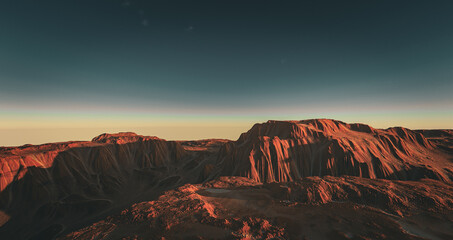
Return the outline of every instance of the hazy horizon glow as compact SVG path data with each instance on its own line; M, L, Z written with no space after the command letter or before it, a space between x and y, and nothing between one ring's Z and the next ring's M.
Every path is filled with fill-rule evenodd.
M0 146L10 146L72 140L86 140L105 132L130 131L171 140L210 138L236 139L255 123L270 120L299 120L313 118L332 118L350 123L359 122L378 128L402 126L414 129L453 128L453 43L453 1L439 1L430 4L425 1L248 1L214 1L76 0L61 1L53 0L39 1L26 0L0 2Z
M268 120L298 120L316 118L330 118L351 123L358 122L368 124L376 128L385 128L397 126L401 126L413 129L450 129L453 119L453 112L443 111L410 111L402 112L397 110L388 112L379 111L331 113L324 113L288 114L278 115L269 113L263 114L214 115L210 114L191 115L175 114L131 114L107 113L102 114L90 112L83 114L79 112L70 114L54 112L50 113L24 112L6 115L0 120L0 136L4 136L0 140L0 146L17 146L25 144L39 144L51 142L72 141L87 141L102 133L127 132L133 132L143 135L157 136L167 140L192 140L214 138L219 138L235 140L244 132L248 130L256 123L264 122Z

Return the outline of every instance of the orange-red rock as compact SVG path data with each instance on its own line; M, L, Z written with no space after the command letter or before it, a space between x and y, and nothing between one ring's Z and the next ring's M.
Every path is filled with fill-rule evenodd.
M249 177L260 182L271 182L292 181L301 177L330 175L334 176L349 175L375 179L380 178L406 180L414 180L424 178L438 179L444 181L453 181L453 163L451 159L453 153L441 148L435 142L431 142L424 137L422 133L399 127L386 129L376 129L363 124L348 124L338 121L327 119L314 119L316 120L292 121L271 121L261 124L256 124L247 132L242 134L238 141L229 143L223 147L218 155L218 176L227 176L232 175Z
M103 134L90 141L45 144L37 146L0 147L0 239L48 239L57 236L80 239L126 238L131 239L183 239L187 237L206 239L282 239L306 237L316 239L362 238L379 239L387 238L402 239L436 238L443 239L452 238L452 230L453 130L411 130L403 128L376 129L364 124L349 124L327 119L298 121L271 121L253 126L236 141L213 139L194 141L171 141L129 133ZM112 216L98 222L107 215Z
M174 190L167 191L156 200L137 203L117 214L108 217L90 226L70 233L59 239L92 239L102 234L105 239L349 239L449 239L453 237L452 223L453 217L453 188L450 184L435 180L409 181L379 180L354 177L311 177L287 183L260 184L247 178L235 177L225 177L203 184L194 185L188 184Z

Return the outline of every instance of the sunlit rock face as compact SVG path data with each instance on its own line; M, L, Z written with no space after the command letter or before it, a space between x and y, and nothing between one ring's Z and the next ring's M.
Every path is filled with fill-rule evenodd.
M291 181L302 177L330 175L334 176L349 175L375 179L376 178L407 180L414 180L424 178L438 179L444 181L449 181L453 179L453 163L448 159L452 156L446 151L439 148L435 142L428 141L422 133L399 127L386 129L375 129L365 124L348 124L338 121L326 119L318 119L314 120L294 121L271 121L261 124L256 124L247 132L242 134L238 141L227 144L222 148L218 156L219 175L226 176L231 175L248 177L260 182L280 182Z
M323 204L339 201L371 202L374 195L385 202L400 201L405 208L415 201L415 209L426 203L435 202L436 209L451 209L450 197L441 195L439 189L450 185L453 178L453 132L449 130L411 130L403 128L375 129L365 124L347 124L336 120L319 119L299 121L271 121L255 125L236 141L213 139L194 141L168 141L154 137L143 136L132 133L102 134L91 141L54 143L35 146L7 147L0 148L0 239L49 239L67 234L75 230L93 223L104 217L118 212L134 203L155 200L166 190L177 189L185 184L202 184L206 188L213 188L218 190L202 189L189 185L180 200L169 198L168 206L164 201L151 203L154 208L165 214L169 205L174 206L172 211L192 205L202 211L191 214L193 209L173 215L203 215L197 221L206 217L222 219L216 210L220 204L205 202L205 195L198 197L200 189L213 195L228 193L221 189L235 186L248 187L249 192L265 183L273 195L264 199L266 203L275 201L275 194L290 197L281 201L301 201L306 203ZM213 221L222 229L224 235L242 237L255 234L257 238L266 238L265 232L269 231L270 236L285 238L289 235L281 224L274 225L266 219L243 212L244 221L236 219L223 223ZM421 191L434 192L426 202L418 202L419 195L402 196L406 187L398 187L396 197L389 192L383 195L378 192L365 198L371 189L362 189L363 183L381 189L383 185L393 186L395 180L417 180L409 185L425 186ZM186 228L197 226L196 220L192 225L171 224L172 218L168 216L167 230L176 226ZM350 181L360 184L353 188L347 188ZM336 178L345 175L355 176L357 178ZM228 235L229 228L235 229L233 235ZM388 179L371 182L366 182L371 179ZM95 227L95 231L111 231ZM192 196L186 200L185 192ZM303 192L310 188L313 192ZM433 179L427 182L424 178ZM261 233L258 226L264 229Z

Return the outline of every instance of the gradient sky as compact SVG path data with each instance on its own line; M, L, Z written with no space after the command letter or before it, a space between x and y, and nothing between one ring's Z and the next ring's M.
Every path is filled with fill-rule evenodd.
M222 1L56 0L2 0L0 4L0 146L72 140L87 140L102 132L129 131L171 139L222 138L236 139L254 123L274 119L332 118L349 122L363 122L379 128L402 126L413 128L453 128L453 1L358 1L268 1L234 0Z

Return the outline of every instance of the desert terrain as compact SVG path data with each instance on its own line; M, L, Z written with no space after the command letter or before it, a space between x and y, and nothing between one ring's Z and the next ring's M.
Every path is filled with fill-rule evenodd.
M312 119L299 121L272 121L256 124L235 141L219 139L184 141L167 141L157 137L143 136L132 133L102 134L91 141L54 143L0 148L0 239L453 239L453 130L412 130L401 127L377 129L365 124L351 124L329 119Z

